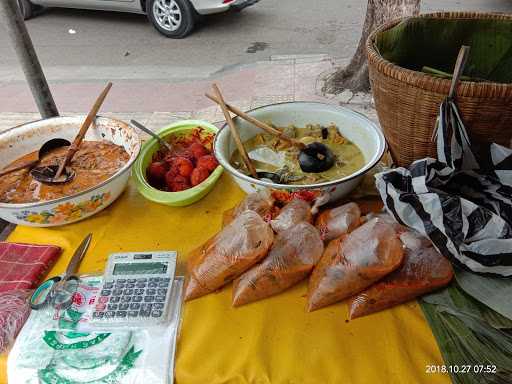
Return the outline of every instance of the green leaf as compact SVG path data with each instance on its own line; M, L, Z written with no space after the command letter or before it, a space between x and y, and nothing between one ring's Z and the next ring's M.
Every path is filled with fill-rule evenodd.
M456 269L455 274L458 285L468 294L474 298L510 320L512 320L512 279L499 278L495 277L488 277L479 275L466 271L460 269Z
M472 368L470 372L460 373L450 372L454 384L478 384L483 383L504 384L512 381L512 334L510 330L490 324L490 318L494 322L507 321L491 309L465 293L457 284L453 283L450 287L423 297L420 304L436 338L446 365L454 367L468 366ZM475 372L473 367L496 365L496 373Z
M512 29L512 21L508 20L449 19L435 18L410 18L379 34L376 40L376 48L385 59L405 68L417 71L421 71L424 66L434 68L439 71L447 73L452 73L459 50L462 45L469 45L471 49L464 73L469 77L504 83L512 83Z

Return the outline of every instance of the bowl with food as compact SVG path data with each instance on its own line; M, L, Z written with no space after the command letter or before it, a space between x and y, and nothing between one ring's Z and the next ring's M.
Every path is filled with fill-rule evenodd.
M117 199L126 186L130 173L130 169L140 150L140 141L138 136L130 126L119 120L97 116L69 165L74 172L73 180L60 184L44 184L33 178L29 167L0 176L0 218L15 224L38 227L50 227L72 223L89 217L104 209ZM86 116L73 116L71 117L58 117L31 122L8 130L0 134L0 169L10 169L17 165L27 163L36 156L42 143L55 138L62 138L72 142ZM37 166L59 165L67 152L67 147L61 147L53 150L43 156Z
M315 102L289 102L265 106L251 110L248 114L278 130L288 137L299 141L307 146L314 143L329 148L334 156L332 168L318 172L304 172L299 163L300 149L286 141L264 131L240 117L235 117L234 122L250 158L258 173L258 179L251 176L236 146L228 127L224 126L217 135L214 142L215 155L226 171L230 173L243 190L250 193L262 188L268 188L283 195L301 194L303 198L313 199L321 197L324 203L337 200L349 194L369 171L378 163L385 151L385 138L377 125L363 115L344 107Z
M224 171L213 154L213 140L218 130L216 126L204 121L194 120L184 120L170 125L160 130L157 134L169 144L170 148L161 146L154 138L149 139L143 146L139 157L133 169L133 175L139 192L148 199L154 202L171 206L186 206L197 202L210 192Z

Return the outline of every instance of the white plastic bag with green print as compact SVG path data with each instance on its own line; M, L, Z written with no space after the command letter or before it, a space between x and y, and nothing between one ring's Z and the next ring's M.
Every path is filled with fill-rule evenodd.
M118 330L105 332L87 332L81 331L87 328L85 315L90 301L94 302L94 294L101 282L101 277L89 277L83 280L85 285L79 289L79 299L64 313L51 313L43 311L33 311L18 337L8 357L8 378L10 384L34 384L38 383L53 384L120 384L140 383L164 384L173 383L174 357L177 333L179 327L183 279L177 278L173 283L171 308L175 308L167 325Z

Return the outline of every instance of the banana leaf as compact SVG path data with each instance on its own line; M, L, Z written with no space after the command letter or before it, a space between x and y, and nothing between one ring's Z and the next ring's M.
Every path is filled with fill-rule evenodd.
M512 382L512 321L502 316L465 293L457 284L453 283L450 287L423 297L420 302L421 306L439 345L446 366L453 369L449 372L453 382L457 384L507 384ZM480 367L489 367L491 372L480 371ZM459 372L455 372L455 366ZM495 365L496 371L492 370Z
M410 18L403 21L392 28L382 32L377 37L375 43L377 49L384 58L402 67L417 71L421 71L423 67L430 67L443 72L452 73L459 49L463 45L471 46L471 53L464 72L468 77L503 83L512 83L512 29L512 21L505 20L447 19L433 18Z
M512 279L483 276L459 269L457 269L455 274L458 285L468 294L480 302L486 305L503 316L511 320L512 322Z

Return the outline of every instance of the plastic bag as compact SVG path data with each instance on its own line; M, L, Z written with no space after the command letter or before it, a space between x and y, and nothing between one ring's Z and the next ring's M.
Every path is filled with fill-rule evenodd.
M406 252L414 251L418 251L418 250L427 248L432 247L432 242L427 238L423 236L417 232L413 230L409 230L405 227L401 226L398 230L399 237L402 242Z
M384 204L380 198L374 198L367 197L367 198L351 200L358 205L361 213L361 215L367 215L370 213L377 213L382 211L384 207Z
M258 262L267 254L272 244L274 235L270 226L256 212L248 210L242 213L219 233L210 239L203 245L191 253L188 262L188 273L185 294L185 300L190 300L205 295L218 289L234 279Z
M310 279L308 294L308 310L312 311L345 299L363 290L400 266L403 259L403 247L393 227L379 218L375 218L362 225L351 233L331 241L324 252Z
M313 216L311 211L311 207L309 203L301 199L294 199L282 208L278 216L273 220L270 221L271 225L275 232L281 232L290 229L297 224L301 222L312 222Z
M473 147L457 106L452 98L448 98L441 104L437 128L437 159L429 158L418 160L411 164L408 169L401 167L377 174L376 183L388 211L401 223L418 231L430 239L441 253L459 266L477 273L492 274L503 277L512 277L512 201L511 197L512 183L512 149L495 144L488 145L481 143Z
M233 287L233 305L238 306L262 299L279 293L296 284L308 276L322 255L323 245L319 232L314 226L303 221L288 230L277 235L273 246L267 257L261 262L235 280Z
M360 223L361 212L358 205L352 202L335 208L326 210L319 214L315 222L315 227L320 231L322 239L327 242L341 236L354 230Z
M223 217L223 227L227 226L230 223L243 212L247 210L251 210L259 214L263 218L268 221L272 218L272 214L274 210L274 204L275 200L268 189L264 189L254 193L249 194L236 206L224 212Z
M86 290L88 296L91 290L98 294L101 277L82 277L73 306L67 309L67 317L75 321L66 323L64 329L58 329L62 324L60 320L56 320L49 311L32 311L26 324L20 332L10 353L7 364L8 383L13 384L29 384L52 383L67 384L90 383L114 383L133 384L137 383L168 384L173 382L175 348L180 324L183 278L176 278L173 283L169 305L170 311L166 322L160 325L148 326L142 323L135 326L120 326L107 329L85 329L88 320L82 321L90 309L88 305L74 306ZM87 288L89 282L93 283Z
M0 354L7 350L12 343L28 317L30 313L30 307L28 302L28 298L32 292L31 290L19 289L21 290L12 290L0 293Z
M424 294L447 285L453 279L453 270L450 262L432 247L429 240L408 231L400 236L406 249L402 266L375 284L351 299L349 305L349 317L352 319L370 314L406 302Z
M400 235L405 232L409 231L410 230L406 227L398 223L394 217L386 212L381 212L375 213L371 212L364 217L365 221L369 221L373 219L377 218L391 225L399 235Z

